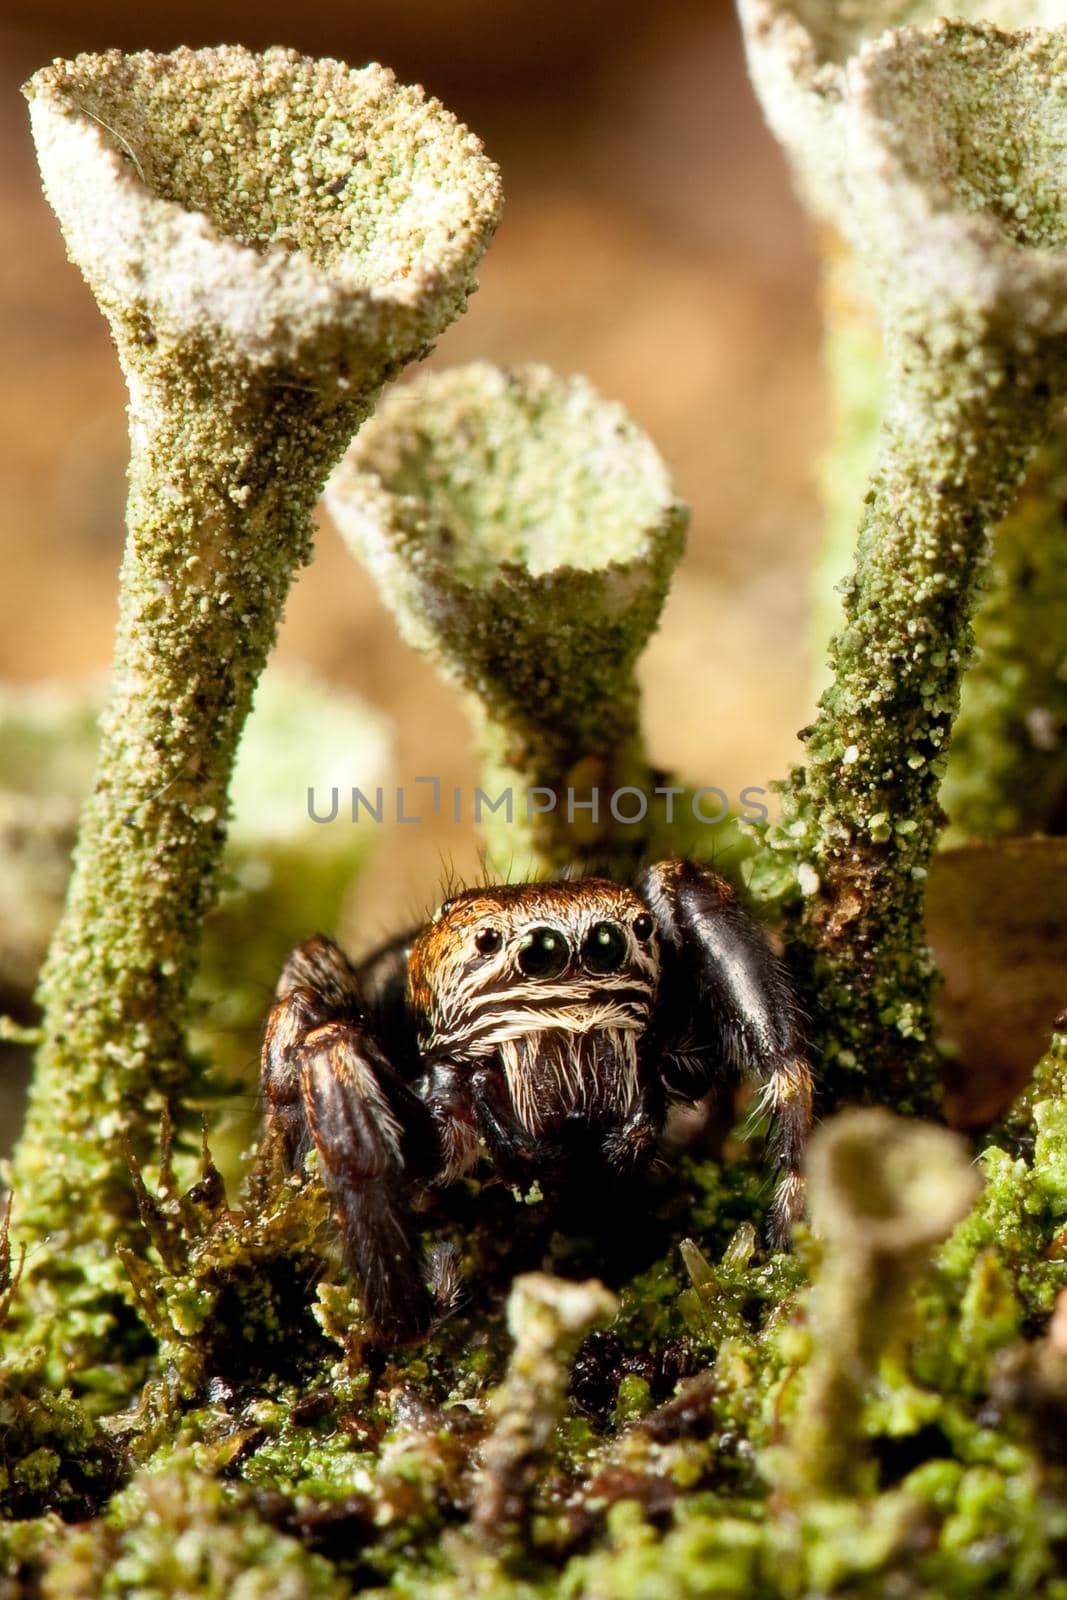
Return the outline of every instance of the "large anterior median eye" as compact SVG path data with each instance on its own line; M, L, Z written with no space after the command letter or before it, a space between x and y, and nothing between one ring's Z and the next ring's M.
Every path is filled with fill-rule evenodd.
M602 922L593 926L582 944L582 962L587 969L596 973L605 974L617 971L625 961L628 950L628 941L620 925L610 922Z
M555 929L544 927L535 927L526 933L520 941L517 959L520 970L529 977L548 978L558 976L567 966L570 956L569 946L563 935Z

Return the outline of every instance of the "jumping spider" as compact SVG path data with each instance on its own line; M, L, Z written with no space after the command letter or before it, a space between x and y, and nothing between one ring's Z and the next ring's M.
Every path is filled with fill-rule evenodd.
M400 1340L424 1333L435 1314L408 1201L413 1188L450 1183L469 1171L485 1151L504 1175L521 1181L582 1165L605 1175L638 1173L654 1156L670 1102L697 1100L742 1068L758 1078L775 1125L779 1182L772 1213L772 1233L783 1241L802 1201L799 1165L811 1117L811 1079L791 986L759 929L724 880L686 859L673 859L646 868L632 890L602 878L469 889L445 901L430 923L354 967L334 943L318 935L291 953L279 981L263 1047L262 1080L268 1119L293 1170L314 1142L322 1178L340 1223L346 1258L361 1282L369 1315L384 1339Z

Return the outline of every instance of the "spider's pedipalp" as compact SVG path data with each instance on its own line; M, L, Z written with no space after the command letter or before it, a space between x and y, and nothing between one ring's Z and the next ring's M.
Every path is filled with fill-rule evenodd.
M771 1217L771 1232L775 1243L782 1243L803 1205L802 1158L812 1119L812 1079L797 1002L785 969L768 946L761 929L739 902L731 886L711 871L683 858L656 863L643 874L638 887L657 923L667 959L665 1014L670 1018L681 1048L672 1051L670 1035L666 1039L664 1075L670 1089L696 1098L713 1086L717 1057L762 1082L761 1103L772 1117L774 1154L781 1174ZM693 1049L693 1038L708 1040L711 1049Z

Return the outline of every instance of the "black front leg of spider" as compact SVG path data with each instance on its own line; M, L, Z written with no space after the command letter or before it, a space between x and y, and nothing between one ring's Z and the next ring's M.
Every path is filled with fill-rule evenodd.
M771 1119L773 1151L779 1176L768 1229L775 1244L784 1246L803 1205L802 1159L812 1120L812 1078L798 1004L785 968L769 948L762 931L725 880L685 859L657 863L642 874L637 887L657 922L663 945L661 1069L669 1090L681 1099L697 1099L732 1071L755 1079L761 1086L762 1102Z
M746 1070L760 1080L776 1130L780 1174L771 1232L780 1243L801 1204L799 1165L811 1114L811 1083L792 991L783 969L726 882L691 862L673 859L648 868L633 890L599 878L465 891L447 902L430 924L354 969L336 946L319 935L293 953L282 974L263 1045L263 1089L287 1162L296 1169L312 1143L339 1223L346 1257L362 1284L367 1310L383 1339L394 1341L423 1334L435 1314L413 1222L411 1199L418 1188L455 1181L485 1155L509 1176L638 1174L654 1156L670 1100L694 1100Z
M427 1326L434 1308L425 1282L408 1198L413 1184L440 1170L438 1137L427 1109L400 1078L375 1041L367 1023L355 972L336 944L319 935L294 951L285 965L268 1022L263 1050L262 1083L271 1124L279 1124L285 1160L295 1170L312 1144L317 1148L320 1173L340 1224L346 1259L361 1279L370 1316L384 1339L399 1340Z

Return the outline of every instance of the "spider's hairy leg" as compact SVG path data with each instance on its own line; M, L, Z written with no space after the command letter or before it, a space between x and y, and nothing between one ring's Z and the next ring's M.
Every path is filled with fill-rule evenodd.
M802 1160L812 1118L812 1078L798 1005L785 969L769 947L760 926L742 906L730 884L715 874L684 858L655 863L643 873L636 887L655 918L682 1016L697 1038L707 1040L728 1062L762 1082L762 1099L773 1120L774 1152L780 1175L770 1223L773 1242L783 1244L803 1205ZM668 1039L665 1054L665 1076L671 1089L697 1097L714 1085L715 1055L704 1050L672 1057Z
M391 1342L415 1337L426 1330L435 1312L407 1198L413 1184L432 1175L441 1162L437 1138L427 1108L397 1076L361 1026L348 1020L323 1024L308 1035L301 1048L302 1086L309 1124L319 1157L320 1173L340 1224L346 1260L362 1284L367 1312L379 1333Z
M275 988L274 1002L267 1022L261 1057L261 1087L265 1104L267 1126L279 1139L287 1170L300 1169L311 1142L301 1083L300 1046L310 1031L327 1021L348 1018L356 1021L361 1015L356 975L341 949L324 935L317 935L290 952Z
M264 1041L262 1081L270 1125L279 1125L285 1158L295 1170L313 1142L318 1152L320 1174L339 1222L347 1263L361 1281L369 1315L382 1335L391 1340L414 1337L430 1323L434 1308L427 1289L406 1196L413 1183L433 1174L440 1161L437 1136L427 1109L400 1078L372 1036L364 1018L356 975L341 950L319 935L294 951L282 972Z

